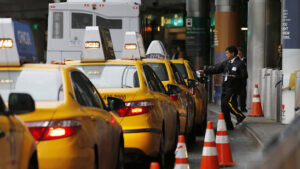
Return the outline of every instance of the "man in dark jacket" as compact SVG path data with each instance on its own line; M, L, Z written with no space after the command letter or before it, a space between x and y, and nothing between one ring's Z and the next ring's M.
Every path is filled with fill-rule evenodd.
M244 65L245 67L246 72L246 76L242 79L241 80L242 85L241 86L239 96L239 100L240 108L242 112L247 112L246 105L247 89L246 90L247 84L247 80L248 76L247 69L247 60L243 55L242 48L240 47L238 47L238 53L237 55Z
M245 78L246 74L246 72L245 67L241 61L237 56L238 51L236 47L232 46L230 46L226 48L226 56L228 59L213 68L211 68L204 70L199 70L200 73L211 74L216 74L223 73L222 93L221 104L221 109L224 114L227 128L229 130L233 130L234 128L231 119L230 113L234 114L236 116L237 120L237 124L241 123L244 119L245 117L242 113L237 107L237 103L236 99L238 93L239 93L242 83L241 84L241 79Z

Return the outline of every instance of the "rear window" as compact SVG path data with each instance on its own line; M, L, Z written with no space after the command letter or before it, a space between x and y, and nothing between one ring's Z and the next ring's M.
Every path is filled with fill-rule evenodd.
M136 67L137 66L125 65L78 65L80 66L75 66L84 72L92 82L96 88L138 88L140 87L139 82L138 73Z
M24 70L20 71L0 71L0 93L5 101L7 101L10 93L15 92L27 93L31 95L35 101L56 101L63 100L63 87L62 78L60 72L55 70L51 71L43 70Z
M159 77L161 81L167 81L169 80L168 73L166 67L164 63L147 63L155 72Z
M187 71L185 65L183 64L174 63L176 68L177 68L177 69L181 74L184 79L187 79L188 77Z

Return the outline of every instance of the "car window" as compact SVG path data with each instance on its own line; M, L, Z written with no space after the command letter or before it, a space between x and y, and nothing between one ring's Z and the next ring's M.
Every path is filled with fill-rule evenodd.
M136 66L128 65L80 65L76 67L83 71L92 82L95 86L97 89L102 88L138 88L140 87L139 82L138 72L137 71Z
M188 66L192 72L194 77L195 80L197 77L197 75L195 70L193 66L190 62L188 62Z
M72 83L76 99L80 105L91 107L96 107L103 108L101 105L101 101L97 92L93 87L91 84L91 83L82 73L77 71L72 71L71 74Z
M175 78L176 82L179 84L186 86L186 84L181 74L178 70L174 64L170 63L171 68Z
M106 19L99 16L96 16L96 25L100 27L101 28L116 29L122 29L122 20L120 19Z
M146 79L150 89L153 91L158 92L165 93L165 90L163 85L153 70L147 65L143 65L143 68L145 73Z
M61 72L57 70L20 70L18 71L0 71L0 92L4 101L7 101L10 93L15 92L27 93L31 95L35 101L39 102L46 101L60 101L64 99L63 86Z
M169 80L168 73L166 67L164 63L147 63L155 72L158 76L161 81L167 81Z
M72 29L85 29L86 26L92 26L93 24L93 16L91 14L77 13L72 13Z
M188 77L187 71L185 65L182 63L174 63L174 64L177 69L181 74L184 79L187 79Z

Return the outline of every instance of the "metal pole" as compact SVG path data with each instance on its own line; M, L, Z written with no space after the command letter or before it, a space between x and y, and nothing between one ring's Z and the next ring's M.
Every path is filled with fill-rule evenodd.
M264 112L264 102L265 98L264 100L265 94L265 89L266 81L265 74L267 70L268 69L264 68L262 70L261 68L260 76L260 80L259 87L261 102L262 109Z
M265 83L264 94L263 101L264 99L263 105L264 105L263 107L264 115L267 119L271 119L271 93L272 95L271 88L271 77L272 69L266 69L265 76L264 74L265 78Z
M277 117L276 121L278 122L281 122L282 120L282 82L283 78L282 80L283 73L282 75L282 70L278 70L278 72L277 76L278 82L276 83L277 87L277 110L276 115L277 113Z

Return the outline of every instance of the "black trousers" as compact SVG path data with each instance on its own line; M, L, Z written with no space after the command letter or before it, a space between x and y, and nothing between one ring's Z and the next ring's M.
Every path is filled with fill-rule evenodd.
M246 96L247 98L246 84L242 86L239 96L239 101L241 111L242 110L246 110Z
M237 102L237 95L232 91L234 90L226 90L226 89L222 91L221 102L221 109L224 114L224 116L226 124L227 129L231 130L232 129L234 128L231 119L230 113L234 114L237 117L235 118L239 118L244 117L244 116L241 111L236 107L238 107Z

